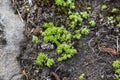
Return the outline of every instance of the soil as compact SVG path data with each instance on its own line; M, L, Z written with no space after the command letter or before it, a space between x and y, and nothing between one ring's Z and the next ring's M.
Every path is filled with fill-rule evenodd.
M82 36L80 40L73 40L73 45L77 50L78 51L76 55L70 59L66 60L67 61L58 62L56 61L54 65L50 68L44 66L44 67L39 66L35 64L35 61L37 56L39 52L43 52L49 56L50 57L55 58L56 54L56 46L52 45L52 44L49 46L54 46L53 48L46 48L44 49L41 47L44 43L41 37L38 32L39 30L37 29L43 30L43 23L46 22L52 22L56 25L61 25L61 24L65 25L66 29L70 31L72 31L67 27L68 15L65 13L68 11L58 11L57 7L54 4L54 0L33 0L32 5L32 6L29 5L27 0L21 1L23 0L17 0L13 2L15 7L15 10L20 13L22 18L26 23L24 34L26 35L26 41L23 42L21 46L21 53L18 59L20 63L22 70L25 72L24 79L35 80L57 80L51 74L51 72L55 72L60 78L60 80L79 80L79 78L80 74L84 73L85 75L85 80L115 80L114 70L112 66L113 61L117 59L119 59L119 54L113 56L113 52L115 52L119 53L120 50L119 45L120 42L119 37L120 39L119 32L116 31L120 29L115 26L117 25L119 21L114 24L112 24L107 20L107 16L119 16L120 12L116 13L111 12L112 8L116 8L120 10L120 4L119 0L83 0L85 1L77 0L75 2L75 7L76 5L75 11L79 12L84 11L88 11L90 15L91 18L96 21L96 25L95 27L91 27L87 24L87 20L83 22L82 26L88 26L90 30L90 34L85 36ZM41 39L39 44L34 44L31 39L31 38L33 34L38 36ZM107 10L101 10L101 7L104 3L108 6ZM102 47L107 50L102 51L101 52L101 47ZM91 7L91 10L88 10L87 7ZM81 27L77 27L78 30ZM109 51L112 50L114 51Z

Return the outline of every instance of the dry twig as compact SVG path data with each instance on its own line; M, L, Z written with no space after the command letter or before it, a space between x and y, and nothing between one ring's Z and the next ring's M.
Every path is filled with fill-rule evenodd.
M56 80L60 80L59 76L54 72L51 72L51 74L55 79Z
M23 70L22 73L22 75L26 77L27 80L28 80L28 76L25 70Z
M17 6L15 2L15 0L12 0L12 1L14 5L15 10L16 9L19 16L22 22L24 22L19 11L16 6Z

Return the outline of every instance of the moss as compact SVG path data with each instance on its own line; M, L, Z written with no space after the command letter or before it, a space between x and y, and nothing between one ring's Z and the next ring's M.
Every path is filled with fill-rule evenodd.
M81 74L79 77L79 80L85 80L85 74Z
M39 53L36 60L36 64L41 66L44 65L45 65L50 68L54 63L54 60L49 58L43 53L41 53L43 52Z
M64 29L64 26L59 27L55 27L53 24L53 23L45 23L45 26L46 30L42 32L42 36L45 37L43 39L45 43L51 42L52 43L56 43L54 44L59 45L61 43L67 41L65 42L70 42L72 37L72 35L70 34L71 33ZM51 24L51 26L49 25Z
M89 34L90 30L86 27L85 27L81 29L81 34L85 35Z
M115 60L112 65L115 70L115 72L116 80L120 80L120 61L119 60Z
M103 4L101 7L101 10L106 10L108 8L107 5Z
M59 7L63 7L64 8L68 7L70 9L75 9L75 7L74 0L55 0L55 4Z
M69 19L72 20L70 27L73 29L77 26L77 23L82 23L83 19L82 18L78 12L74 12L76 13L72 13L69 15Z
M83 11L85 12L80 12L81 15L84 19L88 19L89 15L87 12L88 11Z
M90 26L94 27L96 24L97 23L93 20L90 20L89 22Z
M73 38L78 39L78 41L81 37L80 30L76 30L75 29Z
M77 50L73 48L75 47L72 47L66 44L60 44L57 48L57 54L62 56L57 59L58 61L62 61L72 57L77 53Z
M116 21L120 22L120 15L117 15L116 17Z
M37 36L33 35L32 38L32 42L37 43L35 44L39 43L39 38Z
M111 17L107 17L110 23L112 24L116 22L115 18L113 17L115 16L109 16Z
M119 10L117 8L113 8L111 12L113 13L117 13Z

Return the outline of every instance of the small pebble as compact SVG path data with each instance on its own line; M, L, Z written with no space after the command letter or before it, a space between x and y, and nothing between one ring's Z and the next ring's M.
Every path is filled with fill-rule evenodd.
M54 45L50 43L44 43L40 45L42 46L41 47L44 51L45 49L50 50L54 49Z

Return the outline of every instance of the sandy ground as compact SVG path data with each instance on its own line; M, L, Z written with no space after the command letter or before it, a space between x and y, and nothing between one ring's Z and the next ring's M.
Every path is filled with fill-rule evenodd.
M16 59L16 58L20 53L19 48L20 42L24 39L23 32L24 23L20 20L19 16L14 14L14 12L12 8L10 0L0 0L0 25L1 31L0 36L3 36L1 37L0 38L1 40L4 37L5 38L7 43L5 44L1 44L4 42L0 41L1 45L0 43L0 80L21 80L20 77L21 76L20 67Z

